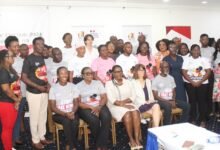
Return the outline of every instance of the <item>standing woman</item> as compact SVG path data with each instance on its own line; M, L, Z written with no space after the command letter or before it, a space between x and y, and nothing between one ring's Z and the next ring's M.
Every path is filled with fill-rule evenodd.
M187 101L185 88L184 86L184 82L182 77L181 68L182 70L183 59L182 57L177 55L177 46L174 42L170 42L169 47L170 54L163 59L165 61L169 63L170 69L169 74L174 78L176 85L176 99L179 100L183 101Z
M134 77L133 75L134 80L132 81L134 89L136 93L136 97L134 102L135 104L139 109L140 113L144 113L146 112L152 115L153 121L153 125L154 127L158 127L159 125L161 113L159 104L154 100L154 98L151 86L151 82L147 77L145 66L141 64L137 64L134 69Z
M62 36L64 37L62 38L65 45L61 50L63 56L63 60L67 63L66 64L70 63L68 62L71 61L76 54L76 51L74 46L72 46L72 34L70 33L66 33Z
M189 51L188 45L185 43L181 43L179 47L178 55L179 53L180 57L181 55L184 60L186 58L189 57L190 54Z
M20 83L18 75L12 67L12 65L14 62L12 51L2 50L0 52L0 120L2 128L1 138L4 149L5 150L11 150L12 148L12 134L14 126L17 116L17 112L19 105L20 102L22 98L20 88Z
M138 148L142 148L142 146L140 142L140 124L141 119L140 118L140 114L138 110L134 104L134 102L136 95L133 87L130 81L123 78L123 73L122 69L119 65L115 65L112 69L112 80L107 82L106 85L107 94L108 100L108 108L109 108L112 115L118 122L121 121L124 123L129 139L129 142L131 149Z
M156 76L157 73L155 60L153 56L150 53L149 47L149 43L148 42L144 42L140 44L137 50L137 55L138 63L144 65L146 68L146 72L148 79L153 80L154 76Z
M220 120L220 39L218 39L216 44L215 51L213 57L214 71L213 69L214 75L214 82L213 97L213 102L216 102L217 104L217 110L214 111L216 112L218 119L219 122Z
M49 93L49 98L52 111L56 114L53 115L53 120L63 125L64 129L64 133L66 141L66 150L76 150L77 143L77 139L78 127L79 123L77 113L78 105L79 91L76 87L75 85L70 82L68 82L68 71L66 67L59 67L57 70L57 74L58 80L57 78L57 83L52 85L52 86Z
M114 51L116 51L115 45L110 41L109 40L106 44L106 45L108 52L108 57L112 58L115 62L118 57L120 55Z
M88 123L91 130L92 135L95 137L96 146L97 150L107 150L107 146L108 142L109 134L111 123L111 114L107 106L106 107L107 100L106 91L103 85L100 81L96 80L93 80L93 73L91 68L87 67L86 67L82 69L82 75L84 80L77 84L77 86L80 92L79 112L79 116L86 122Z
M98 58L99 54L97 48L96 49L93 45L94 38L93 35L89 34L87 34L86 36L85 34L84 41L85 47L86 53L85 51L85 56L88 57L90 64L91 66L91 62L92 63L94 59Z
M91 67L94 72L94 77L95 79L101 81L104 85L107 81L111 80L111 70L112 68L115 64L114 60L108 57L108 53L107 49L105 45L100 45L98 48L99 53L100 57L99 57L93 61Z
M183 75L187 82L186 85L186 89L191 107L190 116L190 120L193 124L198 123L201 127L205 127L206 125L206 117L208 116L207 111L207 99L208 81L207 79L209 78L211 70L211 66L209 62L206 58L201 57L200 48L200 46L196 44L192 44L190 52L191 56L184 60L184 62L182 68ZM198 111L197 110L197 104L198 106ZM197 119L197 115L198 117L199 115L198 120ZM198 115L197 112L199 113Z
M157 73L161 72L160 71L160 64L164 57L168 56L169 55L168 44L168 40L164 39L161 40L160 40L156 43L156 47L158 51L155 55L155 58L154 56L156 63L156 65Z

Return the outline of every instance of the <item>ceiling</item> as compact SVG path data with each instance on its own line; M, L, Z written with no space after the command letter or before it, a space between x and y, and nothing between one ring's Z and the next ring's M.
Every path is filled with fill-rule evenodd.
M220 0L167 0L170 2L163 2L163 0L81 0L81 1L96 2L120 2L124 3L122 2L129 3L136 3L151 4L162 5L160 4L164 5L162 4L171 5L176 5L193 6L204 5L200 2L205 1L209 2L206 4L205 5L209 6L220 6ZM78 1L80 0L66 0L69 1ZM56 1L63 1L61 0L53 0Z
M94 5L101 4L116 4L120 3L125 4L123 3L130 5L128 4L135 5L157 5L169 7L175 6L194 7L205 7L210 8L214 7L216 8L220 8L220 0L165 0L170 2L164 2L164 0L4 0L0 0L0 4L37 4L53 4L55 3L61 5L65 5L74 3L81 3L86 4L86 2L88 2L87 4L93 4L94 2ZM205 1L209 2L207 4L203 4L200 2Z

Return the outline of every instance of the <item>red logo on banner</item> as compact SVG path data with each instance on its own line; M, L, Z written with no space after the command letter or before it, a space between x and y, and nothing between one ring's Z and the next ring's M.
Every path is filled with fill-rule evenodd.
M189 39L191 39L191 27L189 26L167 26L166 29L166 34L167 34L172 30L188 38Z

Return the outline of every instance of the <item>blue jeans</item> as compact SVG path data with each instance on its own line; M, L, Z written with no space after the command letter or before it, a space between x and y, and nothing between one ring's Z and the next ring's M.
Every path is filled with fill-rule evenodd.
M26 99L24 96L21 101L19 106L17 118L14 126L13 135L13 143L20 138L20 128L22 116L23 111L24 113L24 108L26 103Z

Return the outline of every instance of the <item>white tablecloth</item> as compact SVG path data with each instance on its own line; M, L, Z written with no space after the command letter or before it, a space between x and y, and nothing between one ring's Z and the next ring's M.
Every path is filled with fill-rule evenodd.
M198 127L189 123L184 123L180 124L170 125L154 128L147 130L157 136L157 141L158 139L159 144L163 145L163 147L167 150L187 150L181 147L186 140L189 141L193 141L195 145L196 144L199 144L204 146L204 150L220 150L220 143L216 144L212 144L207 142L207 139L214 136L215 136L219 135L213 132L212 132L200 127Z

